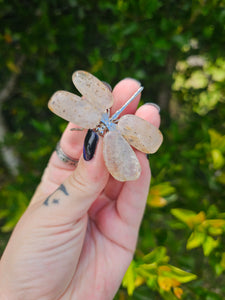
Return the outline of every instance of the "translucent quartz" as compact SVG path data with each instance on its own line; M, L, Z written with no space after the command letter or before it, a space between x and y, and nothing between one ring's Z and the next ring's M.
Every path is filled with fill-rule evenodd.
M158 149L162 143L163 139L162 133L161 133L159 129L145 120L137 116L133 115L123 115L119 120L118 125L118 129L126 140L128 141L128 143L140 151L146 153L155 153Z
M65 91L56 91L51 98L48 104L49 109L57 115L70 122L79 126L87 129L91 128L95 128L100 121L101 120L102 112L86 100L72 93Z
M105 134L103 141L103 153L106 166L113 177L119 181L135 180L139 178L141 171L141 167L136 155L133 150L127 142L121 135L119 131L115 130L114 131L110 131Z
M78 90L88 101L90 103L97 108L98 108L103 112L108 108L110 108L113 104L113 97L108 87L97 78L91 74L87 72L83 71L75 71L72 76L72 80L74 84Z

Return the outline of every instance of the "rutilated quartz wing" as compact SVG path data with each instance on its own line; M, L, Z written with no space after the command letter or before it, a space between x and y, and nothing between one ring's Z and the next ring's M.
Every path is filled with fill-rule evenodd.
M85 71L75 71L72 76L72 80L75 86L80 93L86 98L88 102L92 104L92 106L98 108L102 113L113 105L113 97L111 92L107 86L97 78L91 74Z
M146 153L155 153L158 149L162 143L163 139L162 134L159 129L150 123L143 119L135 115L129 115L129 114L121 117L118 122L117 128L121 132L122 136L126 139L128 143L140 151Z
M72 93L65 91L56 91L53 95L49 101L48 106L51 111L62 118L79 126L86 129L93 128L100 122L102 114L97 108L92 106L87 100L80 97Z
M126 181L135 180L139 178L141 171L141 167L136 155L133 150L127 142L121 135L119 131L115 130L106 133L103 140L103 154L105 163L107 168L111 174L116 180L121 181Z

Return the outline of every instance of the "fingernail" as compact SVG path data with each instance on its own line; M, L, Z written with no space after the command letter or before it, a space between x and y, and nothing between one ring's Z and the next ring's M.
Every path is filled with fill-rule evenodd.
M112 93L112 88L110 84L104 81L102 81L103 84L108 87L108 88Z
M83 156L86 161L88 161L92 159L94 155L96 148L99 137L98 136L93 130L89 129L87 133L84 141L83 152Z
M141 86L141 82L136 79L130 77L126 77L125 79L124 77L124 81L126 79L134 80L133 81L137 82L139 86Z
M158 111L160 114L160 106L155 103L150 102L146 102L148 103L145 103L145 105L150 105L155 107Z

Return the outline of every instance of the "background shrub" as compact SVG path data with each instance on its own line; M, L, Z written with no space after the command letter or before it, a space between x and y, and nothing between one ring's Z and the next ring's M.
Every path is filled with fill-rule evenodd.
M0 0L0 64L0 142L2 154L0 160L0 248L2 253L11 231L28 204L45 166L66 124L63 120L50 113L47 108L48 99L58 89L74 91L71 79L72 72L80 68L86 70L112 85L124 77L133 77L141 81L145 88L142 98L142 102L157 102L161 108L164 143L159 152L150 157L153 177L144 219L140 232L140 237L135 258L128 270L116 299L198 299L217 300L222 299L225 292L224 284L225 258L224 236L225 228L225 105L225 67L224 46L225 2L221 0L168 1L156 0L146 0L88 1L82 0L12 1Z

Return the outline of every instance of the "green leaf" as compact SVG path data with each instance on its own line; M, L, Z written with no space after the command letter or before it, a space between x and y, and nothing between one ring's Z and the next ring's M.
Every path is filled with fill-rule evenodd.
M135 270L137 274L146 280L146 281L150 279L151 280L157 280L157 265L155 264L145 265L147 264L143 264L139 266L135 269Z
M178 219L186 224L191 228L192 228L196 225L202 223L205 219L205 213L203 212L198 213L198 214L193 211L184 209L172 209L171 211L172 215L173 215Z
M157 290L158 286L157 281L157 275L151 275L153 276L148 276L146 279L146 284L153 290Z
M207 236L204 242L203 243L203 248L204 254L205 256L209 256L212 251L217 247L219 246L219 241L218 239L216 240L211 237L212 236Z
M151 187L150 192L150 194L153 189L153 191L155 190L159 190L160 192L160 196L165 197L175 193L175 189L171 184L170 182L165 182L158 184Z
M225 172L221 172L220 175L219 173L216 179L218 182L224 185L225 185Z
M3 232L7 232L12 231L15 225L16 225L20 218L22 214L25 210L27 206L28 202L28 200L26 194L22 192L18 192L17 191L15 200L17 205L17 206L16 210L12 213L11 218L5 222L5 223L1 228L1 229ZM14 196L15 198L15 195Z
M208 79L206 77L205 73L202 71L196 71L192 73L191 77L187 80L186 79L185 86L187 88L191 88L196 89L205 88L208 84Z
M161 290L160 289L160 294L164 300L177 300L177 296L176 298L173 293L171 292L173 291L168 292Z
M181 283L186 283L196 279L198 277L194 274L190 273L178 268L168 264L167 267L171 270L167 271L163 271L163 276L167 276L167 277L175 279Z
M214 264L214 268L215 272L218 276L222 274L224 272L224 268L219 264L216 264L215 266Z
M205 240L206 236L206 233L204 232L200 232L196 230L192 232L187 242L186 247L188 250L201 246Z
M0 213L0 219L4 218L5 217L9 214L9 212L6 208L5 210L1 210Z
M133 260L127 270L127 271L125 275L122 282L122 285L127 288L128 295L133 295L133 293L135 289L135 284L136 274L135 269L136 265L134 261Z
M176 200L175 189L169 182L165 182L158 184L151 187L148 197L147 202L151 207L162 207L168 204L169 200L171 202L175 200Z
M168 261L168 256L166 256L166 252L167 252L165 247L158 247L156 248L148 254L143 257L143 262L147 263L145 264L160 263L164 263Z
M221 228L209 227L208 229L208 233L211 235L215 236L219 236L219 235L223 234L224 230Z
M222 135L215 130L213 129L211 129L207 132L209 132L211 147L213 149L217 149L221 151L223 154L225 151L225 136L223 135Z
M220 263L221 267L225 269L225 252L223 252L221 256L221 260Z
M178 219L184 222L185 224L190 217L195 217L197 214L193 211L185 209L180 209L176 208L178 209L172 209L171 211L172 215L173 215Z
M208 228L208 230L213 229L219 229L220 231L224 231L225 229L225 220L223 219L208 219L204 221L202 225L205 227L203 228ZM224 217L221 214L219 215L222 217Z
M214 169L220 169L224 166L225 160L222 153L219 149L212 149L211 152L213 164Z
M50 133L51 131L51 127L48 121L44 122L42 122L44 121L40 122L34 119L33 119L30 121L32 126L37 130L42 133Z

